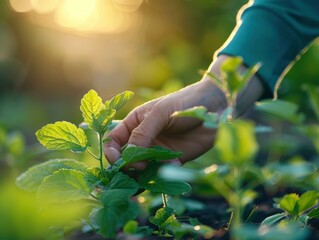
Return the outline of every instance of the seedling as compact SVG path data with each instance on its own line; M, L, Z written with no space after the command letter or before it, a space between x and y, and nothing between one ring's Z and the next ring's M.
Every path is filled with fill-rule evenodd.
M123 150L121 158L106 169L107 162L103 153L104 136L112 124L116 112L126 104L133 96L132 92L126 91L103 103L101 98L95 90L91 90L82 98L80 107L84 121L79 127L69 122L61 121L46 125L35 133L40 143L50 150L70 150L75 153L81 153L86 151L99 162L98 166L90 166L73 159L53 159L32 167L18 177L16 182L19 187L30 192L35 192L41 207L48 207L52 204L58 204L79 201L89 201L91 208L90 213L85 222L94 230L105 237L115 237L117 231L125 226L127 231L133 231L130 226L139 213L138 205L131 197L141 189L156 193L176 195L188 193L191 189L187 183L179 181L167 181L157 176L156 172L162 161L178 158L182 152L176 152L157 146L148 148L136 147L128 147ZM122 171L124 166L139 161L148 161L148 166L138 179L134 179ZM161 232L163 225L158 225ZM140 228L134 227L135 231Z

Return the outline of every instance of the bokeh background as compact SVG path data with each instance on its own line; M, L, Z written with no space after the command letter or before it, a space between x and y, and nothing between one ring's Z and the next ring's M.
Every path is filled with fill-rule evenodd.
M81 96L91 88L96 89L103 98L108 98L124 90L131 90L136 93L134 103L127 107L126 111L138 104L167 92L175 90L200 79L199 70L207 68L214 53L227 38L234 26L237 10L248 1L236 0L215 1L210 0L42 0L0 0L0 124L7 130L18 130L27 136L28 142L35 142L34 132L44 124L58 120L68 120L76 123L81 121L81 115L78 108ZM313 46L287 77L289 81L284 81L283 91L280 96L301 103L305 96L299 88L303 82L316 82L319 75L318 63L319 59L319 50L317 46Z
M0 0L0 203L1 221L6 218L6 224L0 222L0 232L9 231L5 239L24 239L26 232L33 236L37 234L38 229L31 229L30 226L38 226L38 223L25 225L25 220L29 221L36 211L35 202L14 188L14 179L19 173L35 163L48 159L51 155L43 154L44 148L38 145L34 132L46 124L64 119L77 124L83 120L79 108L80 100L84 93L93 88L105 99L110 98L121 91L128 90L135 92L135 97L117 117L122 119L127 112L139 104L159 96L179 89L200 79L200 70L207 68L215 51L223 44L236 24L236 13L247 0L70 0ZM284 80L279 97L293 102L299 105L302 112L306 113L310 122L313 114L306 92L302 90L305 83L312 84L318 83L319 73L319 46L315 42L307 52L295 65Z

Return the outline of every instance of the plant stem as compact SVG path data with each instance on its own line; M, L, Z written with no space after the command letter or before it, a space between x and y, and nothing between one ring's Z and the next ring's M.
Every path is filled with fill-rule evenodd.
M99 155L98 159L100 163L100 167L101 171L103 177L105 177L105 172L103 164L103 138L102 140L103 136L99 133L98 132L99 144Z
M168 200L167 199L167 195L163 193L162 194L163 207L165 207L163 208L167 207L168 203L167 205Z

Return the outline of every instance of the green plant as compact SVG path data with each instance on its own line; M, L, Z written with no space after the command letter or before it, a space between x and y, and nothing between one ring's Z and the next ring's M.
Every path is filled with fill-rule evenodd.
M268 217L261 223L261 227L270 226L276 224L280 221L285 221L296 222L300 224L300 226L305 227L310 219L315 218L319 218L319 208L315 206L318 204L318 191L308 191L299 196L299 195L295 193L287 194L280 199L276 199L278 209L285 211L284 212L275 214Z
M49 208L53 205L80 201L88 208L90 213L85 221L89 228L106 237L115 237L117 231L125 226L127 232L140 232L146 228L134 227L131 222L139 215L139 208L137 203L132 197L141 189L156 193L163 194L164 198L167 194L176 195L183 194L192 190L187 183L179 181L168 181L159 177L156 173L162 161L176 158L180 156L181 152L175 152L157 146L148 148L136 147L126 147L122 152L121 158L112 165L107 168L105 166L107 162L102 151L104 142L108 140L104 135L112 124L116 111L132 98L133 93L128 91L119 94L104 103L94 90L90 90L81 100L81 109L84 122L78 127L70 122L62 121L46 125L35 133L41 144L51 150L70 150L75 153L88 152L99 162L99 166L90 166L73 159L53 159L32 167L18 177L16 181L18 186L27 191L36 193L37 199L41 208ZM134 179L122 171L123 167L138 161L148 161L148 166L138 178ZM65 226L57 226L59 230ZM159 228L162 232L162 227L156 224ZM172 212L171 218L175 218ZM157 219L157 215L152 219Z

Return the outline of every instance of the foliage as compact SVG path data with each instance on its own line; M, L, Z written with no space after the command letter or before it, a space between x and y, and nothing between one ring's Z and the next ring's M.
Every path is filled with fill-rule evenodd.
M133 221L139 214L139 208L136 203L131 197L136 194L141 188L154 193L177 195L184 194L191 190L190 184L180 181L168 181L158 176L156 172L162 161L177 158L182 154L158 146L147 148L133 146L125 148L122 153L122 157L106 170L104 166L104 156L102 151L105 133L111 125L115 113L132 98L133 93L128 91L119 94L103 104L102 100L94 90L90 90L81 100L81 109L84 122L80 127L65 121L59 121L53 124L48 124L36 132L36 136L42 145L52 150L70 150L76 153L87 151L99 162L100 167L92 167L73 159L54 159L35 165L19 176L16 181L18 186L27 191L36 193L37 201L42 208L49 208L53 205L81 201L87 201L92 208L86 222L93 229L105 237L115 237L117 230L123 227L129 232L150 234L148 228L135 226ZM137 181L121 171L125 167L138 161L149 161L149 166ZM159 213L149 220L159 228L161 234L171 222L159 218ZM173 210L168 214L173 219Z

